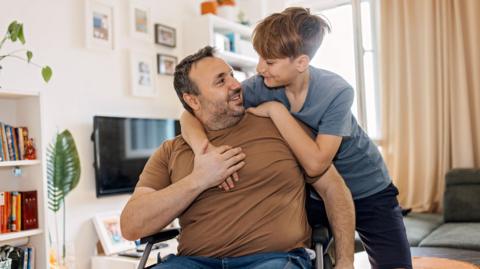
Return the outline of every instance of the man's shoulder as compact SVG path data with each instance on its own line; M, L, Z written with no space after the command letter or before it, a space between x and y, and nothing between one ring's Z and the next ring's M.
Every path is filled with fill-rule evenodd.
M261 117L248 112L244 115L246 116L245 123L245 124L252 125L264 126L267 128L271 128L271 127L275 128L275 126L271 118L267 117Z
M153 155L153 158L171 158L174 153L178 151L189 147L188 145L181 135L179 135L174 138L166 140L157 148Z

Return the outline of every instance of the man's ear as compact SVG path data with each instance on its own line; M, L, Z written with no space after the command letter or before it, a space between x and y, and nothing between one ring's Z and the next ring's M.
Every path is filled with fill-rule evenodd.
M198 97L198 96L190 94L185 93L184 92L182 96L184 101L191 107L193 111L196 111L200 109L200 103Z
M310 62L310 57L307 55L303 54L294 59L294 64L297 71L301 73L306 71L308 69Z

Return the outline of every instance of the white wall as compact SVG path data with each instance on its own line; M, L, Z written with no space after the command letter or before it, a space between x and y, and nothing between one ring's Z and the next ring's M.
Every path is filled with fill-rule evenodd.
M51 66L54 72L51 82L47 84L42 82L39 69L14 60L3 62L3 69L0 73L0 85L4 88L41 90L44 96L44 124L47 141L51 139L57 130L69 129L76 139L82 166L82 175L78 187L67 196L67 241L73 242L76 260L76 268L90 268L90 256L94 254L94 249L98 239L91 221L92 216L99 212L122 209L129 196L125 195L96 199L95 192L93 161L93 147L90 137L92 129L92 116L97 115L108 115L154 117L177 117L181 109L172 85L172 77L158 76L158 86L161 93L159 97L150 99L131 97L130 92L128 53L130 48L154 53L159 52L175 55L180 59L182 55L182 41L177 39L177 48L171 49L130 39L128 21L128 0L113 0L117 9L115 25L116 47L115 51L94 51L85 48L84 36L85 30L84 12L85 0L0 0L0 33L4 33L9 22L15 19L24 22L27 45L34 53L34 61ZM172 1L162 0L150 1L145 2L150 5L154 21L177 28L177 38L182 36L182 20L187 17L196 15L198 4L193 0Z

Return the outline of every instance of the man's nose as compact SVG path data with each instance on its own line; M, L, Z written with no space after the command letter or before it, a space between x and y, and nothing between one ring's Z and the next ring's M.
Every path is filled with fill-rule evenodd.
M230 88L232 89L236 89L241 86L240 82L235 78L232 77L231 81L230 82Z

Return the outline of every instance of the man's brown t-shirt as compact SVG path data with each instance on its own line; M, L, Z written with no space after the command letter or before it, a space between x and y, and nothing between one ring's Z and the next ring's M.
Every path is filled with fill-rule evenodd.
M307 247L311 232L307 221L305 209L305 182L300 167L291 151L270 119L258 117L247 113L237 125L223 130L207 132L209 140L216 146L225 145L241 148L246 155L245 166L238 172L240 179L232 190L227 192L215 187L202 192L179 217L182 230L179 239L179 255L217 257L234 257L263 252L286 251L299 247ZM176 182L188 175L193 169L194 153L180 136L163 144L148 161L141 175L137 186L150 187L158 190Z

